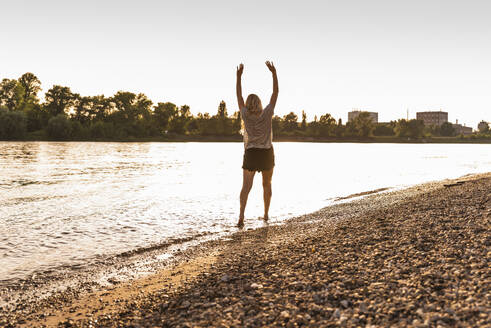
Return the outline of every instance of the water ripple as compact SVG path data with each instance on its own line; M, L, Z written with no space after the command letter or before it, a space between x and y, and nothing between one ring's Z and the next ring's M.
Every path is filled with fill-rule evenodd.
M151 143L0 142L0 280L23 279L35 272L57 271L61 268L75 269L114 256L123 256L166 247L204 236L233 231L238 213L238 196L242 180L241 166L243 146L239 143ZM271 206L271 222L278 222L292 216L301 215L332 203L336 198L391 186L395 187L460 176L465 174L491 171L491 145L449 145L280 143L275 145L276 166L273 181L273 200ZM246 225L253 227L261 224L256 218L262 216L263 206L260 176L256 176L246 212Z

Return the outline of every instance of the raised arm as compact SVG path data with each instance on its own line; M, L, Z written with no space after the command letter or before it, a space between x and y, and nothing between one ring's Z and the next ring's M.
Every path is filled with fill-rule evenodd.
M276 68L275 68L273 63L268 61L266 61L266 64L268 68L271 72L273 77L273 92L271 97L269 106L272 108L274 108L277 100L279 91L277 74L276 72Z
M244 108L244 101L242 95L241 79L244 67L243 63L242 65L241 63L237 68L237 78L236 89L239 111L243 108Z

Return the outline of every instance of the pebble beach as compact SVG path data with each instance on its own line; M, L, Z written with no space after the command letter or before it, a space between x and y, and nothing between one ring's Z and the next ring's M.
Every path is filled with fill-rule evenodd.
M0 327L314 327L491 327L491 228L491 174L487 173L420 185L403 190L385 192L337 204L291 220L283 225L268 225L252 230L242 229L226 239L208 242L183 252L181 260L157 272L141 278L81 292L67 290L55 293L43 299L1 311Z

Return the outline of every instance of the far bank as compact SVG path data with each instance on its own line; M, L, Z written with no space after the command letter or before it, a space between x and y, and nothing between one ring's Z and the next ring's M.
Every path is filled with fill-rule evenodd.
M404 143L425 144L429 143L454 144L491 144L491 138L485 138L473 136L439 137L432 137L416 139L412 138L388 137L384 136L362 137L318 137L291 135L273 135L273 142L308 142L331 143ZM160 136L146 137L105 138L58 138L60 139L51 138L44 133L30 133L23 138L17 139L0 139L0 141L50 141L101 142L242 142L242 135L182 135L172 134Z

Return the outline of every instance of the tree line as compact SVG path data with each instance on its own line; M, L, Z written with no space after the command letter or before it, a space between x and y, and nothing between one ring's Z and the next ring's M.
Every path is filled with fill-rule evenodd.
M76 140L117 140L121 139L184 136L209 136L228 137L239 136L241 129L241 119L239 110L229 115L225 101L221 101L215 114L201 113L193 116L188 105L178 106L171 102L159 102L154 104L145 94L119 91L109 98L103 95L85 96L72 92L68 86L55 85L45 92L43 103L38 97L41 87L41 82L33 73L26 73L17 79L3 79L0 83L0 140L22 139L29 135L31 139ZM452 136L456 133L451 123L446 123L439 127L425 127L422 121L402 119L388 123L373 123L367 113L362 112L354 121L343 124L341 119L337 120L327 113L308 122L306 114L303 110L300 118L292 111L285 116L273 116L273 130L275 136L326 138L368 138L374 136L388 136L417 139L426 136Z

